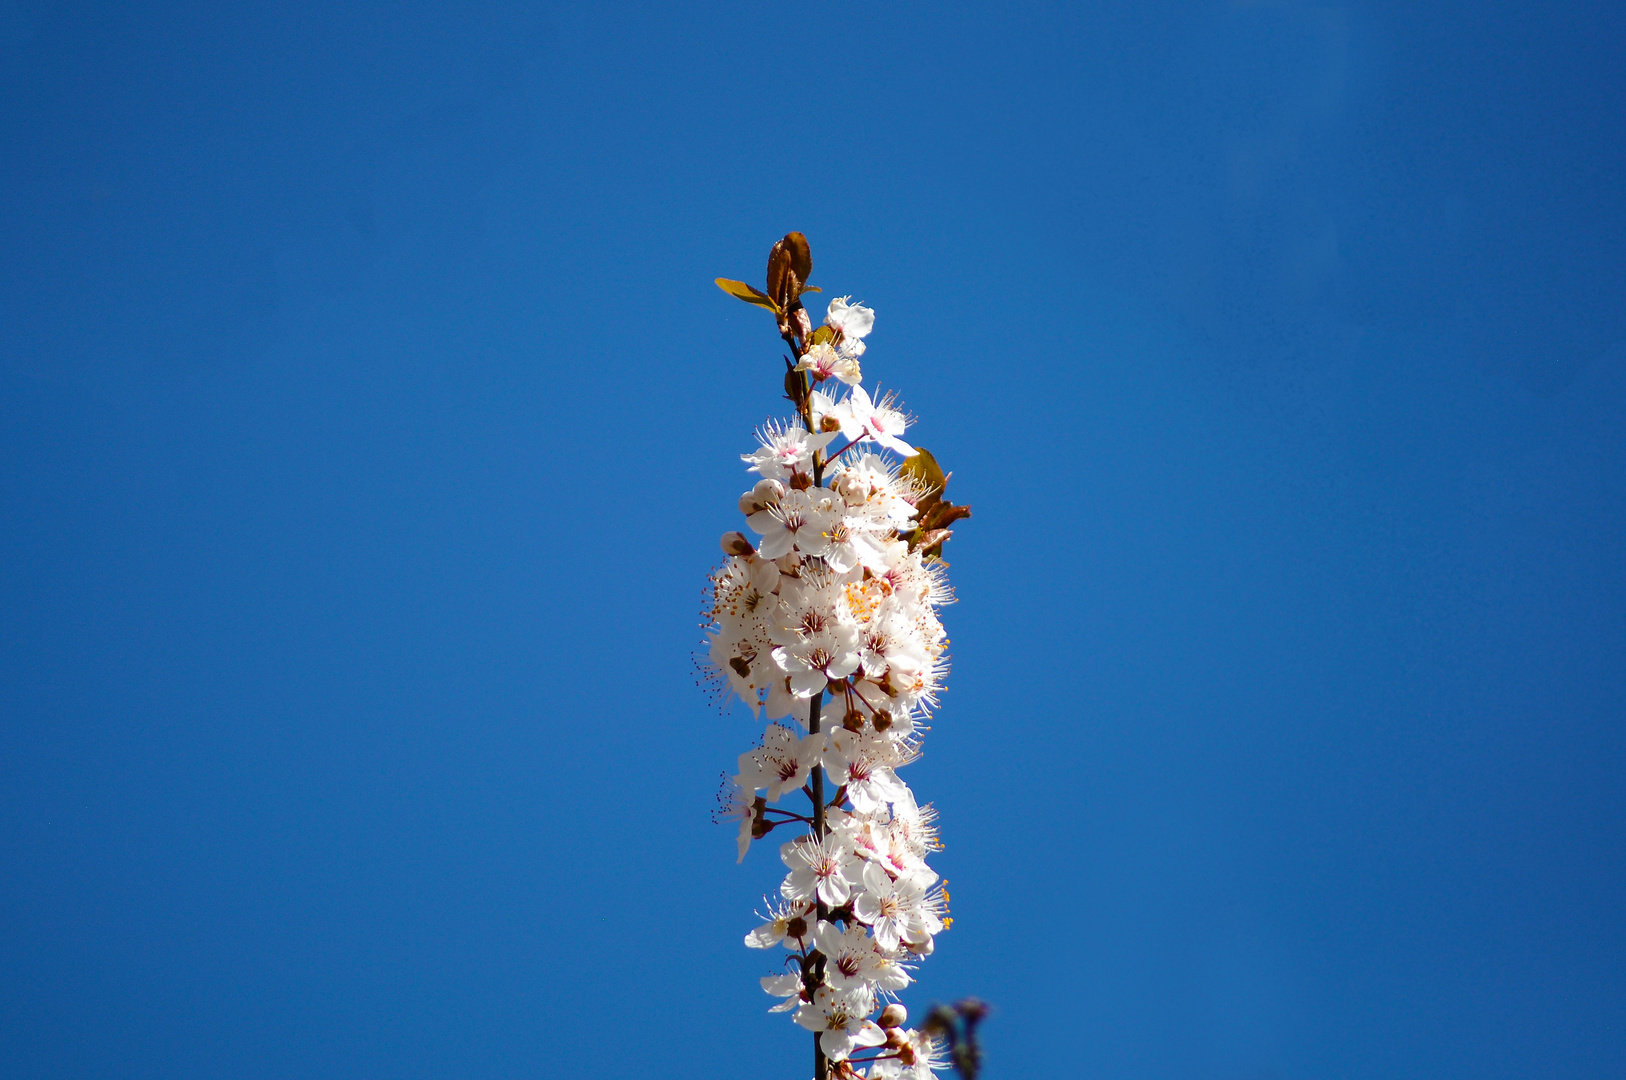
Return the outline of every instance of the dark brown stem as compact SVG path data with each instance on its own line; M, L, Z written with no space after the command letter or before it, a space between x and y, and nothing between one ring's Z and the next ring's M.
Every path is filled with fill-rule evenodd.
M810 785L805 788L813 806L811 824L813 835L821 842L827 833L824 793L824 769L816 764L811 770ZM814 1080L829 1080L830 1073L829 1064L819 1041L820 1033L814 1032L813 1036L814 1046ZM813 433L810 390L806 372L802 373L800 411L804 425L809 432ZM824 691L820 690L811 698L808 725L810 734L819 734ZM823 984L824 957L815 949L810 954L815 984ZM814 469L813 486L822 486L823 464L815 451L813 461ZM783 336L798 358L802 353L793 333L787 331ZM816 899L816 919L827 920L829 912L825 903Z
M824 793L824 769L816 764L811 771L811 789L810 793L813 809L812 829L815 836L821 841L827 833ZM819 1041L820 1035L816 1031L813 1035L814 1041L814 1080L828 1080L829 1073L828 1063ZM822 690L815 694L811 700L809 719L809 731L813 734L819 734L823 694ZM815 951L814 969L816 978L822 983L824 967L823 957ZM816 900L816 919L828 920L828 906L821 900Z

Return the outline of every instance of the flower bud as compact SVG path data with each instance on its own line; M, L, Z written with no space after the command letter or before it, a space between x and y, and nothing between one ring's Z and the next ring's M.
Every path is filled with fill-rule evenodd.
M843 471L834 481L831 486L848 506L860 506L866 502L868 495L868 483L852 471Z
M864 715L856 709L852 709L847 712L843 718L843 727L847 730L856 733L862 731L864 726Z
M721 547L726 554L744 557L749 556L755 553L755 548L740 531L731 531L721 536Z
M886 1006L878 1019L879 1025L884 1028L900 1028L907 1020L907 1011L901 1003L894 1002Z

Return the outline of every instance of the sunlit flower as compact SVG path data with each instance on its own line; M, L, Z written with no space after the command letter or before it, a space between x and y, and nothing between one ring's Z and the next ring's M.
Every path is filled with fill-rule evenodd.
M787 480L796 472L806 473L811 471L813 451L825 448L834 436L833 432L811 433L799 427L768 423L759 433L760 448L754 453L742 456L752 471L759 472L765 479Z
M858 348L845 347L839 348L827 342L819 342L812 345L797 364L796 370L809 371L818 382L834 377L847 385L854 385L861 380L861 371L857 357L863 350L861 342L853 342Z
M799 968L781 975L763 977L760 982L765 992L785 1000L769 1009L770 1013L787 1012L799 1006L804 989L802 974Z
M874 311L862 304L849 303L850 297L844 296L833 298L829 303L825 320L825 324L840 330L844 340L856 341L865 337L871 332L874 324Z
M905 456L914 455L915 449L900 437L909 424L903 412L893 407L890 395L874 403L863 386L854 386L847 398L832 409L831 414L840 423L843 436L850 440L870 439Z
M789 900L817 900L828 905L839 906L847 901L854 886L862 880L862 862L838 836L830 835L823 838L807 837L782 845L781 858L790 871L781 886L781 894Z
M855 1049L883 1045L887 1039L879 1026L866 1018L875 1008L874 995L866 991L835 991L828 987L820 987L815 993L811 1002L805 1003L797 1010L795 1021L810 1031L821 1032L820 1047L832 1061L844 1061Z
M775 802L788 790L795 790L801 787L812 766L820 759L825 741L822 736L809 735L801 737L793 730L777 723L768 727L761 747L741 755L738 760L740 774L735 778L741 789L766 789L767 802Z
M766 921L745 936L745 944L752 948L769 948L782 944L800 949L805 948L814 939L815 927L814 907L810 901L798 900L776 906L770 905L768 913L760 916Z

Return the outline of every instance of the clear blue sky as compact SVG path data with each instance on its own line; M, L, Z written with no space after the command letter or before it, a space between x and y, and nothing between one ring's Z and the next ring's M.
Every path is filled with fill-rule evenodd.
M988 1076L1245 1080L1626 1076L1626 63L1626 10L1617 3L867 5L101 4L7 0L0 5L0 1070L21 1078L804 1077L809 1049L755 986L765 962L739 942L779 871L769 849L735 867L731 834L707 821L717 777L754 736L745 714L717 715L692 684L701 585L747 480L736 457L778 403L779 348L767 317L718 293L715 275L757 279L775 237L805 230L826 295L852 293L878 311L865 374L902 394L974 515L951 544L955 671L913 787L942 810L955 920L908 1002L979 994L994 1002Z

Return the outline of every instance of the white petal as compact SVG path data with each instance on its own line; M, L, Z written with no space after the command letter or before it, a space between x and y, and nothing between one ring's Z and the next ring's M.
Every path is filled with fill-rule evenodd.
M901 439L894 436L876 436L875 441L905 456L913 456L917 453L914 447Z
M887 1041L884 1031L872 1021L864 1020L857 1031L851 1033L853 1041L858 1047L870 1047L882 1045Z
M845 1030L825 1030L820 1037L820 1047L831 1061L844 1061L850 1054L853 1047L853 1039Z
M822 879L819 883L817 888L818 898L829 906L839 906L847 901L851 893L851 885L842 877L833 876Z
M760 949L771 948L779 944L783 938L783 934L776 931L775 924L767 923L753 930L745 936L744 942L747 947Z
M764 558L777 559L792 550L795 537L775 520L773 530L762 533L763 538L759 546L759 552ZM759 515L752 515L753 519Z
M811 698L814 693L824 689L829 681L823 672L812 670L804 670L790 674L790 685L792 693L801 698ZM775 649L776 654L780 651Z
M761 977L760 982L764 991L774 996L781 997L798 994L802 987L800 974L793 972L789 972L779 975Z

